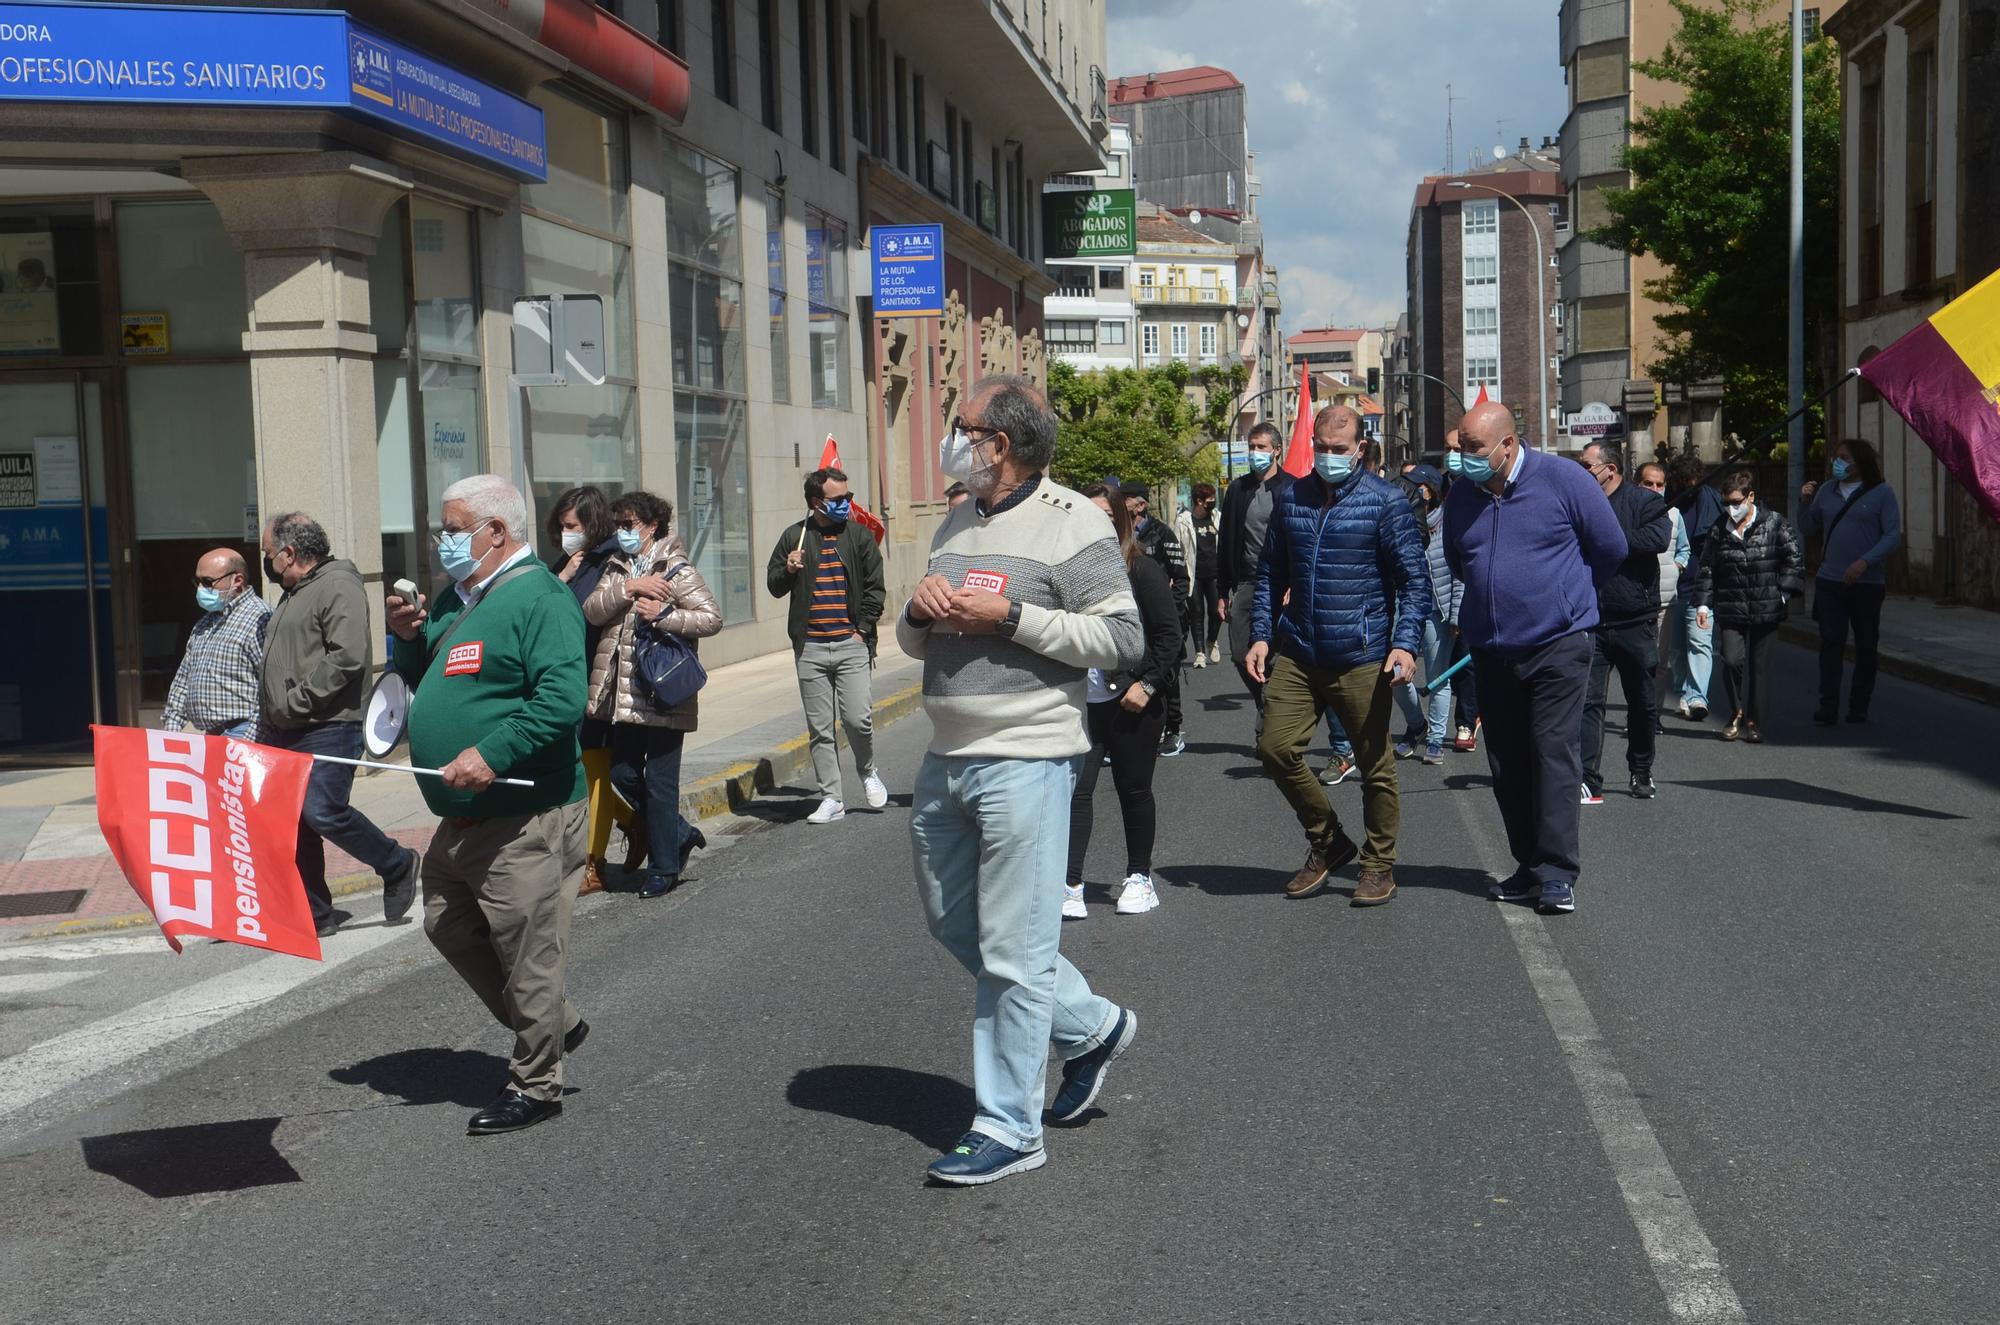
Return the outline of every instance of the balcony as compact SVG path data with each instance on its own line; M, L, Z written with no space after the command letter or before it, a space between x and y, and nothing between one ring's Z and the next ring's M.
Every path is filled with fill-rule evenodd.
M1106 79L1101 67L1093 64L1090 68L1090 90L1089 121L1094 136L1101 141L1109 137L1109 129Z
M1220 307L1225 305L1224 290L1219 287L1154 286L1141 285L1133 291L1135 302L1144 305L1209 305Z

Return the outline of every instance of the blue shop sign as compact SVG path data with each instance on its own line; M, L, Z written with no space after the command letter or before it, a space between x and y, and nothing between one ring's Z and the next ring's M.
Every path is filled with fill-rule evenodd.
M943 314L943 229L941 225L874 226L871 230L874 317L934 316Z
M545 130L540 108L359 26L340 12L44 2L0 4L0 100L332 108L356 112L535 182L547 179Z

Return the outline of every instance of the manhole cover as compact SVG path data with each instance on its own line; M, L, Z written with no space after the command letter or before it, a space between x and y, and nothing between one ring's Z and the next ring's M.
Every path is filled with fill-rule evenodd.
M28 892L0 895L0 919L67 914L76 910L88 893L84 889Z

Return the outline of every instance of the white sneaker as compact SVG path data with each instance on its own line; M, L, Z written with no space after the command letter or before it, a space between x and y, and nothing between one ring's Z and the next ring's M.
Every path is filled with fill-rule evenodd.
M889 794L878 773L871 770L864 776L864 786L866 802L871 809L883 809L889 802Z
M1197 653L1193 662L1193 667L1199 669L1207 667L1207 658L1205 653Z
M1221 660L1219 642L1212 645L1209 651L1209 661L1213 664L1220 664Z
M1061 917L1065 920L1079 920L1087 917L1083 886L1079 885L1065 885L1063 902L1061 908Z
M1116 904L1116 913L1123 915L1142 914L1158 907L1160 903L1155 886L1148 875L1135 873L1125 878L1123 890Z
M808 815L806 821L811 824L822 825L844 818L846 812L843 801L831 797L823 799L815 811Z

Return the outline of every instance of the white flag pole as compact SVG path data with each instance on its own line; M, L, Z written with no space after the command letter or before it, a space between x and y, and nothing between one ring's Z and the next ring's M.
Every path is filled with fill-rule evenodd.
M359 767L403 772L415 775L443 777L443 770L326 755L312 754L312 758L316 760ZM493 785L533 788L536 784L529 780L505 778L496 778Z

